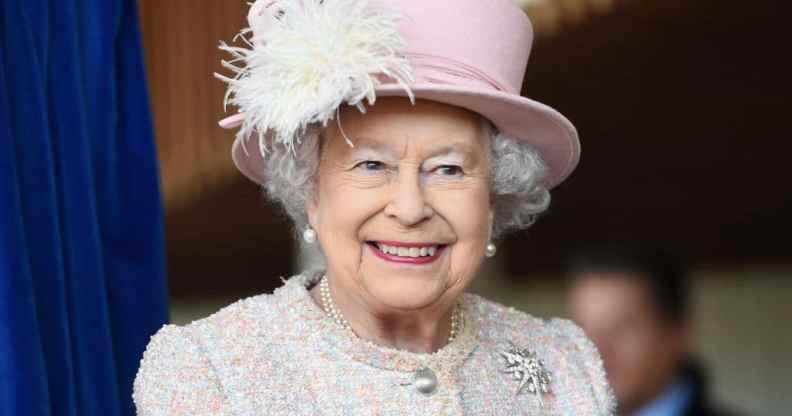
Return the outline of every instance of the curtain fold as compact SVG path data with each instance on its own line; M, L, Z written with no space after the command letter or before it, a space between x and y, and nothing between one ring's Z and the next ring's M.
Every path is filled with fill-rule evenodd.
M136 2L132 0L2 0L0 8L0 415L133 415L132 383L148 338L167 320L167 296L164 261L164 241L157 161L143 63Z

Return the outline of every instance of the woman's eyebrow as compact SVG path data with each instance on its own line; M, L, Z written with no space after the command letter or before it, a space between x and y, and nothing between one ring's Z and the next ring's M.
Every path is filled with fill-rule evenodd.
M374 153L378 156L391 157L397 157L398 152L390 142L379 140L370 136L356 136L356 138L352 138L353 148L350 148L348 154L352 157L360 157L361 154ZM428 151L426 157L427 160L441 157L454 156L458 156L464 161L475 160L481 152L477 152L474 146L464 143L456 143L448 145L441 145Z
M386 145L376 141L368 139L365 140L357 143L353 140L354 147L350 149L349 153L350 157L359 157L367 155L371 155L383 157L393 157L393 150Z
M428 159L433 159L441 157L452 156L457 156L461 157L463 161L467 161L475 158L476 154L477 154L471 146L463 145L455 145L453 146L445 146L432 150L429 155Z
M456 163L463 163L470 159L469 155L464 152L448 149L450 150L434 153L425 159L427 162L446 161L453 161Z

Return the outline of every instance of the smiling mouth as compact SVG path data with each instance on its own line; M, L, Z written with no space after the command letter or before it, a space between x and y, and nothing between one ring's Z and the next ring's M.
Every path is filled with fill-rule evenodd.
M383 260L396 263L417 264L427 264L435 261L448 246L444 244L411 244L392 242L386 242L372 241L367 243L373 253Z

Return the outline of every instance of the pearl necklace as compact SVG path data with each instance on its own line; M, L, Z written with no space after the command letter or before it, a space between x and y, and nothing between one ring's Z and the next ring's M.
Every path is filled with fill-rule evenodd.
M341 312L336 306L331 295L328 280L325 274L322 278L319 285L321 302L324 310L336 323L347 330L352 331L352 329L349 323L344 317ZM455 305L451 318L451 327L447 343L451 343L455 339L460 329L462 320L462 312L458 305Z

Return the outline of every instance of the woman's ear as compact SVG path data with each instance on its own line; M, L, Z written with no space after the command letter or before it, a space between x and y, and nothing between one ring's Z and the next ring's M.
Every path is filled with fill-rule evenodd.
M306 203L305 207L308 219L309 226L313 229L316 230L318 226L319 222L318 204L315 196L309 199Z
M488 241L492 241L493 232L494 220L494 207L491 207L489 211L488 218Z

